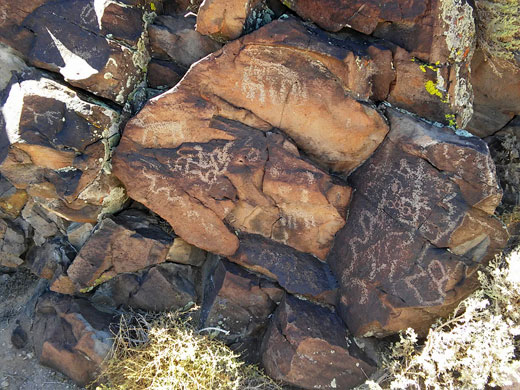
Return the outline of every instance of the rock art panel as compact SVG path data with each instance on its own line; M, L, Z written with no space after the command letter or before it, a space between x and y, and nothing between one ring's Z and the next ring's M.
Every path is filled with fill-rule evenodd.
M121 273L135 272L152 265L161 263L165 261L169 248L172 243L172 237L155 225L156 221L152 219L145 214L134 210L128 210L115 217L104 219L97 227L64 274L57 278L51 287L52 291L68 294L80 291L85 292Z
M65 80L70 84L121 104L125 102L129 94L143 78L143 72L148 60L145 44L145 26L143 9L113 1L109 2L74 0L66 0L54 1L44 0L21 6L5 1L0 4L0 15L9 15L3 22L0 17L0 40L22 54L31 65L61 73Z
M3 92L1 102L0 171L17 189L25 191L46 208L66 219L81 222L94 222L100 214L117 211L126 199L125 191L118 180L110 174L110 165L111 149L119 135L119 113L101 104L86 100L69 88L34 70L30 70L13 79Z
M336 303L337 283L327 264L319 261L313 256L299 252L287 246L273 242L260 236L247 234L240 236L240 247L234 255L228 257L229 260L240 265L245 268L274 280L289 293L303 296L310 299L333 305Z
M423 335L437 316L449 313L456 304L476 288L476 269L505 246L508 236L504 226L492 215L501 199L501 191L497 182L495 169L486 144L476 137L460 136L445 128L436 127L389 108L386 112L390 119L391 130L385 142L371 158L350 177L356 192L350 208L347 225L338 235L328 260L340 283L340 313L352 332L359 336L383 336L412 326Z
M349 335L348 331L338 315L326 308L286 295L274 314L263 341L261 350L262 356L262 362L268 375L285 383L305 389L350 389L363 383L375 370L375 364L368 359Z
M114 172L126 186L131 197L144 204L167 220L178 235L191 244L225 256L233 254L238 246L238 239L223 222L235 229L267 237L323 259L329 250L332 237L344 222L344 214L351 192L346 186L302 158L294 144L277 132L277 128L292 138L297 146L324 166L346 173L358 166L376 149L388 130L385 120L375 108L351 96L371 96L370 53L375 53L390 63L391 53L373 46L353 48L331 46L325 37L315 36L294 19L274 22L243 38L226 45L222 50L198 62L175 88L150 102L127 126L114 160ZM367 66L361 70L355 64L357 60L366 60Z

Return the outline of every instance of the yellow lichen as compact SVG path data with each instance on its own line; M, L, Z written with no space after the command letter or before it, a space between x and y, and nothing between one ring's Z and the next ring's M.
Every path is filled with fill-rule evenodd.
M437 86L432 80L428 80L425 84L425 88L427 92L431 95L439 97L443 103L448 103L448 96L445 96L442 91L440 91L437 87Z

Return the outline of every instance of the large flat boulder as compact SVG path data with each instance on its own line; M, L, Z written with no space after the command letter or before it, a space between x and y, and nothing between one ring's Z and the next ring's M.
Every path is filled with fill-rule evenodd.
M505 246L508 236L504 226L492 215L501 199L501 191L498 185L494 165L485 142L475 137L459 136L448 129L436 127L389 108L386 113L390 118L391 130L385 142L369 160L350 177L356 192L350 208L347 225L338 235L328 260L340 283L340 312L353 334L382 336L411 327L424 335L437 316L449 313L453 307L476 288L476 270L480 264L490 259Z
M293 385L305 389L350 389L363 383L375 370L375 365L355 343L339 316L327 308L286 295L274 314L263 341L261 350L262 356L262 362L268 375L287 384Z
M375 63L370 53L390 66L391 52L371 45L354 50L351 46L330 46L326 36L318 36L293 19L274 22L243 38L228 44L220 51L198 62L174 89L148 103L138 115L128 123L114 160L114 172L126 186L131 197L144 204L167 220L178 235L191 244L222 255L232 255L238 247L238 240L225 223L234 229L267 237L323 259L329 250L332 238L344 222L344 214L350 195L349 188L311 163L298 151L297 146L321 165L343 172L349 172L367 159L383 139L388 129L385 120L373 106L356 99L376 94L371 88ZM364 61L365 67L358 67L355 61ZM296 145L282 135L289 135Z

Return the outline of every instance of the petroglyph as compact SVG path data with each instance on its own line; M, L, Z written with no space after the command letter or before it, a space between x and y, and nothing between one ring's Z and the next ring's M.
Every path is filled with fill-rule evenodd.
M32 113L33 114L34 122L38 124L44 124L43 121L47 124L52 125L63 118L63 116L61 113L53 111L40 112L36 111L32 107L28 106L30 107L24 107L24 109Z
M241 85L242 91L247 99L258 101L265 105L267 97L273 104L281 104L285 102L289 94L303 100L307 99L308 95L304 82L297 72L281 64L273 63L257 59L246 67L243 74Z
M229 164L231 160L231 156L229 151L233 144L232 142L228 142L222 147L215 147L210 151L206 151L199 145L194 146L192 150L181 148L179 154L183 153L180 157L174 160L168 160L168 164L173 171L181 173L188 177L194 177L209 185L215 184L221 176L225 175Z

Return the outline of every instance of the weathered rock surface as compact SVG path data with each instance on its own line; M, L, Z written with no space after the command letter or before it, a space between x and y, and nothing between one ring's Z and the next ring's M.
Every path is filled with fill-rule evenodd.
M154 21L148 28L148 32L152 57L159 59L172 61L184 68L185 71L195 62L209 54L220 49L222 45L214 40L195 31L195 24L196 20L194 16L187 16L181 15L171 16L165 15L157 17Z
M474 116L467 126L467 130L480 137L484 137L489 136L501 129L516 115L520 115L520 69L505 65L499 61L495 61L487 58L481 51L477 51L473 59L471 66L471 82L473 86L475 96L474 107Z
M177 263L195 266L202 266L206 259L206 252L188 243L181 238L177 236L174 240L173 244L170 248L166 258L167 261Z
M87 101L71 89L34 70L30 70L15 78L2 93L0 123L1 134L0 143L0 171L16 188L24 190L44 207L66 219L82 222L94 222L100 214L117 211L126 199L126 195L118 180L109 173L111 148L118 137L119 113L103 105Z
M144 44L144 11L136 6L131 6L113 1L107 2L76 0L61 0L57 1L39 0L21 6L5 0L0 6L0 42L11 46L23 55L31 65L61 73L68 83L121 104L125 102L129 94L142 79L148 56Z
M31 197L22 211L22 218L33 228L33 234L32 238L36 245L40 246L44 244L48 238L58 235L64 234L68 226L68 222L57 215L45 209L33 199Z
M256 12L261 13L263 8L266 7L265 1L261 0L204 0L198 9L197 18L197 31L202 34L210 36L219 41L226 41L238 38L242 35L246 27L248 19L256 17Z
M262 346L262 361L267 373L275 379L306 389L350 389L364 382L375 370L374 365L355 344L354 340L350 337L344 324L336 314L326 308L286 295L273 316L271 323L266 333Z
M26 191L17 189L4 177L0 174L0 215L10 218L15 218L19 216L21 211L25 205L27 201L28 197Z
M160 89L167 89L172 87L180 81L186 70L180 66L168 61L153 59L148 64L147 82L149 87Z
M47 294L39 299L33 324L29 334L37 356L41 363L57 370L68 376L81 386L85 386L97 378L99 367L111 348L111 334L108 327L113 318L108 314L98 311L85 300L51 294Z
M199 278L198 273L191 266L169 263L164 263L134 274L126 273L117 276L100 286L91 300L95 303L110 307L117 307L121 306L144 310L153 311L176 310L184 307L190 303L198 303L198 294L196 286Z
M204 300L201 310L200 327L210 333L217 328L224 332L217 332L218 337L235 349L246 353L251 361L258 361L259 344L265 331L270 316L283 295L283 290L272 283L247 272L236 265L223 260L217 263L214 269L208 275L204 289Z
M105 219L98 225L88 240L83 246L65 274L61 275L51 286L52 291L68 294L80 291L87 291L121 273L138 271L152 265L164 262L172 241L171 237L156 225L156 221L139 211L131 210L124 212L117 216Z
M381 142L388 129L383 117L370 105L360 103L345 91L352 90L355 96L369 96L373 93L370 85L373 75L368 65L361 69L356 66L356 60L369 59L368 52L372 52L390 64L391 53L373 46L360 49L360 58L350 48L331 46L325 37L316 36L294 20L272 22L256 32L225 46L221 51L198 62L175 89L149 103L127 126L114 160L114 172L125 184L131 197L141 202L167 220L178 235L190 243L207 250L224 255L232 255L238 246L238 238L224 225L223 220L236 229L265 236L321 258L328 252L332 238L343 223L343 215L350 196L349 189L299 157L296 148L281 137L263 133L277 126L295 140L296 144L322 164L340 171L349 172L365 160ZM143 179L138 182L133 179L138 175ZM354 72L348 73L351 64Z
M1 266L14 268L20 266L23 262L22 256L28 248L28 241L25 232L21 228L11 221L0 219L0 264Z
M256 235L240 235L240 247L234 255L227 258L234 262L251 271L262 274L276 281L288 292L333 305L336 304L337 282L330 270L328 265L319 261L313 256L299 252L291 248Z
M475 271L479 263L488 260L504 246L507 240L507 232L501 223L492 216L501 198L494 167L487 146L479 138L458 136L449 130L435 127L389 108L386 113L390 118L391 130L385 142L371 158L351 176L356 192L350 208L347 225L338 235L328 260L340 283L341 300L339 307L342 317L355 335L385 335L411 326L424 335L435 317L446 313L475 288Z
M77 254L75 248L65 239L59 236L50 239L41 246L33 246L28 252L26 256L26 261L31 271L40 278L47 279L52 282L58 277L63 274Z

